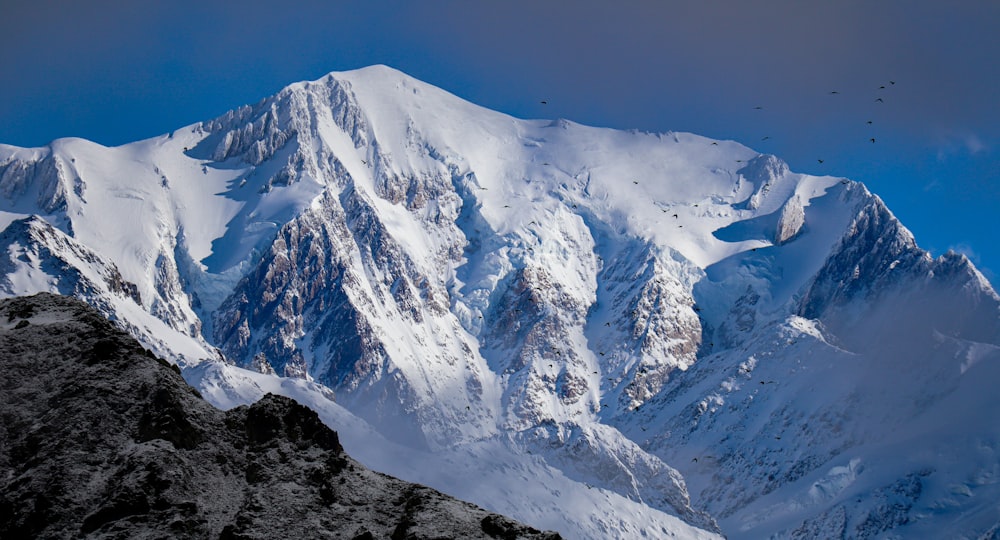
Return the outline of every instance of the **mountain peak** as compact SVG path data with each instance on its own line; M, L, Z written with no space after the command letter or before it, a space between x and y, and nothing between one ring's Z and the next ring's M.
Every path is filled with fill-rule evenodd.
M827 469L864 474L837 452L870 458L880 442L874 419L856 434L835 422L853 414L854 396L812 391L823 378L877 392L904 354L940 377L911 380L894 395L903 403L911 395L948 395L933 382L983 361L999 343L995 294L982 288L968 260L951 254L934 262L878 198L851 180L794 173L781 159L735 143L681 133L649 133L598 128L567 121L523 120L486 110L382 65L290 85L272 97L160 137L109 149L75 142L42 150L0 150L0 216L6 225L35 214L57 227L41 241L21 241L38 217L9 227L1 267L7 296L53 289L86 298L157 352L169 356L221 407L248 403L269 392L295 395L380 449L369 458L393 472L459 493L575 537L710 536L715 522L704 506L757 537L780 533L755 527L763 504L782 503L804 522L836 509L797 503ZM834 442L807 456L790 451L802 418L812 418ZM838 380L830 367L846 361L872 367L860 381ZM702 447L696 456L675 453L673 432ZM781 426L765 420L780 408ZM472 487L466 477L491 478Z
M413 77L408 74L390 66L383 64L374 64L347 71L333 71L310 83L315 83L329 79L334 79L344 81L353 81L366 80L373 84L385 84L404 83L411 86L416 85L425 85L427 84ZM310 84L309 80L296 84Z

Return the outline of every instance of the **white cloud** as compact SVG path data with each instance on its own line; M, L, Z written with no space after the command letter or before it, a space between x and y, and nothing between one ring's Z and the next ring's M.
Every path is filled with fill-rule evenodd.
M953 132L942 135L938 144L937 158L939 162L943 162L953 156L961 154L976 155L989 149L988 145L977 135L973 133L955 133Z
M987 148L985 143L977 136L973 134L971 134L965 137L965 144L966 148L969 153L974 155L985 150Z
M936 189L940 188L942 185L940 181L936 179L932 179L932 180L926 183L923 187L923 192L929 192Z

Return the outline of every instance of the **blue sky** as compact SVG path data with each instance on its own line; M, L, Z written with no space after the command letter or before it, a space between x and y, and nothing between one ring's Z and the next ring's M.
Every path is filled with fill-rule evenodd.
M864 182L885 201L925 248L937 255L950 248L967 253L995 284L1000 274L1000 124L1000 3L995 1L855 0L805 2L798 0L615 1L305 1L236 3L177 1L12 2L0 1L0 51L4 51L0 90L0 143L39 147L58 137L78 136L110 146L151 137L261 99L289 83L377 63L390 65L478 104L524 118L562 117L586 124L649 131L686 131L736 141L787 160L794 171L843 176Z

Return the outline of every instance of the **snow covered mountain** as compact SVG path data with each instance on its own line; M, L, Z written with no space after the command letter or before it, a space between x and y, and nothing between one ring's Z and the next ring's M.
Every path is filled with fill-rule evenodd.
M998 530L999 404L989 385L1000 382L1000 298L965 257L951 254L932 260L878 198L851 180L795 174L779 159L736 144L682 133L650 134L588 127L565 121L521 120L481 108L389 68L377 66L289 86L271 98L163 136L110 149L74 138L32 150L0 145L0 264L3 295L51 291L78 296L97 307L154 351L175 361L209 400L223 409L251 402L268 391L295 396L341 433L348 451L373 468L422 483L567 537L758 537L907 535L957 531L969 538Z

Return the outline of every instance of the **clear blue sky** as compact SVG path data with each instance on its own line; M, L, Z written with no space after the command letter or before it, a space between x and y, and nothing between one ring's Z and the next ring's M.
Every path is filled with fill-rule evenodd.
M1000 269L1000 113L1000 1L848 0L813 2L796 0L614 1L322 1L306 2L114 1L72 2L0 0L0 143L39 147L58 137L78 136L111 146L161 134L268 96L289 83L377 63L387 64L484 106L524 118L563 117L585 124L652 131L688 131L715 138L732 139L787 160L795 171L843 176L866 182L914 233L920 245L937 255L950 248L967 253L996 284Z

